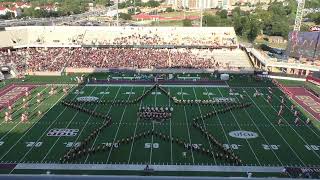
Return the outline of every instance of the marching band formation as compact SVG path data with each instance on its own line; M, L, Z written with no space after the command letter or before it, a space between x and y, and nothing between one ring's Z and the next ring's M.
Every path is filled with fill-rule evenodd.
M167 108L169 107L156 107L150 106L152 107L146 106L147 107L142 106L144 107L139 108L139 112L137 112L137 117L142 120L154 120L160 122L161 122L164 120L171 118L172 113L173 111L173 107Z
M82 141L81 141L80 146L73 148L64 155L60 160L60 162L70 162L85 155L92 154L110 149L114 145L99 145L94 148L87 148L90 142L94 140L101 131L112 125L111 117L95 111L83 107L84 104L100 104L123 105L137 104L154 89L159 90L167 96L177 105L202 105L207 106L212 105L216 105L220 107L219 109L207 113L193 118L192 126L201 132L205 136L206 136L213 145L217 147L218 152L214 152L211 150L205 148L195 147L180 139L152 130L141 132L129 137L123 138L114 142L118 145L123 144L128 144L136 139L136 140L147 137L151 135L165 141L170 141L183 146L187 149L192 149L195 151L206 154L213 158L217 158L226 160L231 163L236 164L241 164L242 162L239 158L231 149L227 149L209 132L197 121L202 120L237 109L241 109L249 107L252 103L241 103L232 98L226 98L203 100L193 100L189 99L183 100L179 100L157 84L156 84L135 99L127 101L125 100L113 100L115 101L98 100L92 101L88 100L81 101L77 100L69 101L65 100L61 103L66 106L88 114L95 117L103 119L104 121L102 125L94 130L91 134ZM173 107L161 106L141 106L138 110L137 117L142 120L148 120L160 122L171 118L174 110ZM30 92L25 92L25 95L22 99L22 108L24 111L21 115L21 122L28 122L30 115L28 111L29 107L30 96ZM280 96L281 102L277 116L281 118L277 121L279 125L283 123L282 117L285 107L285 100L283 96ZM290 109L293 113L295 118L294 122L297 126L300 122L299 113L295 106L292 104ZM12 121L12 109L14 108L10 105L5 113L5 122L9 122ZM269 87L266 102L271 103L273 99L273 89ZM39 105L44 99L43 94L40 92L36 94L36 103ZM59 93L56 87L51 86L49 93L49 96ZM252 97L258 97L264 95L257 90ZM69 90L67 87L63 87L62 92L66 95ZM42 113L40 110L35 113L40 117ZM308 117L306 124L310 124L310 120ZM232 88L229 93L233 93Z

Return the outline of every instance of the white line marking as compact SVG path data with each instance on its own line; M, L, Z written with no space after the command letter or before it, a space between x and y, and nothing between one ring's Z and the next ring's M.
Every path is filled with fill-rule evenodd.
M207 139L211 150L214 151L214 148L213 150L212 145L209 139L209 137L207 134ZM203 118L200 119L202 119L202 123L205 130L207 130L207 128L205 122ZM200 112L201 116L202 117L203 117L202 114L202 112L199 104L197 104L199 112ZM198 99L194 88L193 86L193 92L196 99ZM215 164L217 164L215 156L213 156Z
M303 120L303 124L307 126L317 137L320 137L320 135L313 131L313 129L307 125L306 124ZM289 99L294 101L295 102L307 112L307 113L312 115L313 116L312 114L307 111L298 103L294 100L294 99L290 98ZM285 103L284 105L290 112L291 110ZM279 98L276 96L275 96L278 101L281 102ZM282 92L280 89L278 90ZM313 117L316 119L318 118Z
M250 96L247 92L245 92L250 99L255 105L258 108L261 113L265 118L272 126L277 132L279 135L291 150L300 161L305 167L306 165L300 158L297 154L292 148L288 142L286 140L276 128L272 123L270 120L260 108ZM244 90L243 88L242 90Z
M73 141L73 144L77 143L77 142L81 136L81 135L84 130L85 128L86 130L86 127L89 121L92 117L92 115L90 115L89 118L88 118L80 132L75 141ZM96 110L99 106L99 104L96 104L94 110L92 111L96 111ZM69 154L73 148L74 147L71 147L68 152ZM101 98L102 100L104 98L105 94L103 94ZM107 89L108 91L109 86Z
M12 147L11 145L11 147L0 159L1 160L11 151L13 147L15 147L26 134L38 123L34 123L27 131L27 132L20 137ZM64 96L64 95L57 101L56 102L47 112L48 112L52 109L51 108L55 106L55 104L59 102ZM26 154L25 155L26 157Z
M122 121L125 113L128 106L129 105L126 105L123 112L120 120L119 125L117 129L116 133L113 140L113 144L114 144L118 134L121 124ZM113 147L112 145L108 155L107 162L108 164L113 148ZM130 92L130 95L129 95L127 100L129 100L131 96L131 94ZM131 92L132 92L133 87L131 87Z
M132 152L135 139L136 138L134 138L133 139L131 146L129 156L127 164L129 164L131 159ZM136 135L136 131L138 126L139 118L138 116L137 119L137 120L135 124L135 128L133 137ZM140 108L141 108L143 100L141 100L139 107ZM145 88L144 86L143 93L145 92Z
M41 163L43 162L50 153L56 144L62 136L59 136L54 143L50 148L48 152L46 154L41 161ZM77 111L70 121L69 122L66 127L66 128L69 127L69 126L75 118L79 113L81 111ZM90 94L90 96L93 94L97 87L95 87L95 88ZM44 136L45 132L44 132L40 138L42 138Z
M258 127L256 123L254 121L251 116L248 112L246 108L244 108L244 110L249 117L250 119L253 123L256 128L262 136L262 137L267 145L270 147L270 143L267 141L265 137L261 131ZM271 147L270 149L273 153L279 162L280 162L281 166L283 166L283 164L281 160L279 158L275 152ZM235 98L239 101L238 97Z
M224 126L221 122L220 116L218 115L217 115L219 123L219 124L221 127L227 142L229 145L231 144L229 140L227 135L226 134L225 130L223 126ZM210 96L208 92L209 92L206 87L205 87L207 94L207 95L209 98L210 99L211 99ZM216 111L216 109L214 105L210 105L213 107L214 111ZM231 151L233 151L232 148Z
M305 144L310 144L308 143L307 143L305 139L298 133L286 119L287 118L285 118L281 115L282 118L285 122L286 120L286 122L289 126L298 136ZM320 157L312 148L312 152L318 157L319 160L320 158ZM272 109L276 112L278 111L273 107L273 105L269 103ZM264 100L266 99L262 96L262 97Z
M249 147L253 154L259 165L261 166L261 164L254 151L253 150L252 146L250 144L247 139L245 139L247 143L249 146ZM232 116L238 126L241 131L242 129L239 124L237 120L234 115L233 110L230 110ZM218 90L221 96L224 97L220 90L219 91L219 87Z
M57 119L58 118L59 118L64 111L65 111L66 107L64 109L58 116L51 124L45 131L46 132L52 125ZM30 148L21 159L19 162L21 162L27 155L31 150L33 148ZM51 108L46 112L49 112L65 95L64 94ZM37 139L36 144L40 139L39 137L38 140ZM32 129L33 125L32 127L28 130ZM77 96L74 97L74 98L75 99ZM70 91L72 90L71 88Z
M172 141L170 141L170 149L171 155L170 153L171 166L173 163L173 154L172 149L173 145L172 147ZM172 136L172 121L170 117L170 139ZM171 106L171 98L169 98L169 109ZM168 91L171 95L170 90L170 89L168 89ZM171 113L173 113L172 111Z
M154 136L152 135L151 149L150 150L149 164L151 164L152 156L153 148ZM156 89L155 98L155 102L154 106L156 107L157 97L157 86ZM154 131L154 121L152 121L152 131Z
M99 135L101 134L99 133L98 133L94 140L94 141L91 147L89 148L92 149L93 148L97 140ZM116 94L114 98L113 99L114 102L117 97L121 88L121 85L118 89ZM113 106L111 104L107 113L108 116ZM90 155L89 153L86 157L84 164L86 163ZM116 124L118 123L114 123L112 124Z
M10 129L11 130L4 134L0 139L1 140L2 140L13 130L20 124L21 124L21 121L19 121L15 126ZM35 111L40 105L41 104L45 101L43 100L39 105L34 108ZM19 108L20 109L16 111L12 114L17 113L18 113L19 110L23 108L22 107L22 106ZM40 92L41 94L44 90L48 89L46 88L44 89ZM31 99L28 101L28 102L34 99L35 97ZM1 125L4 121L1 123L0 122L0 127Z
M188 135L189 139L189 143L192 144L191 139L190 133L189 130L188 120L186 112L185 106L183 106L184 109L185 119L187 126ZM191 149L192 159L194 165L194 157L192 147ZM182 92L182 88L180 88L181 90L181 94ZM183 99L183 94L182 96L182 101Z

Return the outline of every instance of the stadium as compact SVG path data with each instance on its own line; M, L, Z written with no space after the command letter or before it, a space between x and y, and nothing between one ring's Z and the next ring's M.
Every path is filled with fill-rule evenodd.
M267 57L257 49L239 44L233 27L112 27L48 26L23 26L19 27L6 27L0 31L0 76L3 80L0 85L0 174L48 174L169 176L262 177L274 177L283 178L306 177L319 178L320 146L320 101L317 89L320 82L318 59L304 63L293 61L279 62Z

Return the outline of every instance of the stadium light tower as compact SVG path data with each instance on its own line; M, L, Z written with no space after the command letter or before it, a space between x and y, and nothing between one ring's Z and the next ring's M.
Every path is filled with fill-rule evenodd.
M305 4L305 0L297 0L298 5L296 15L294 28L294 32L299 32L300 30L301 25L303 17L304 8Z
M204 26L203 25L202 23L203 19L203 0L199 0L201 1L200 6L201 10L200 17L200 27Z
M117 4L116 2L117 6L116 7L117 9L117 26L119 26L119 0L117 0Z

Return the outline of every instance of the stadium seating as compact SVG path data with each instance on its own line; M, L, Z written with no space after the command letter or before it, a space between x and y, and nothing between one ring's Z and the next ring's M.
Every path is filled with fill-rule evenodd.
M0 32L0 37L4 39L0 42L0 47L11 47L11 51L3 50L0 53L0 59L2 59L3 65L15 65L17 70L22 73L47 72L61 72L66 68L80 69L87 68L122 68L145 69L181 68L196 69L231 70L242 68L251 68L247 55L239 49L234 30L232 27L214 27L202 28L192 27L188 28L176 27L93 27L47 26L39 27L35 26L27 27L9 27L4 31ZM207 46L210 49L202 49Z

